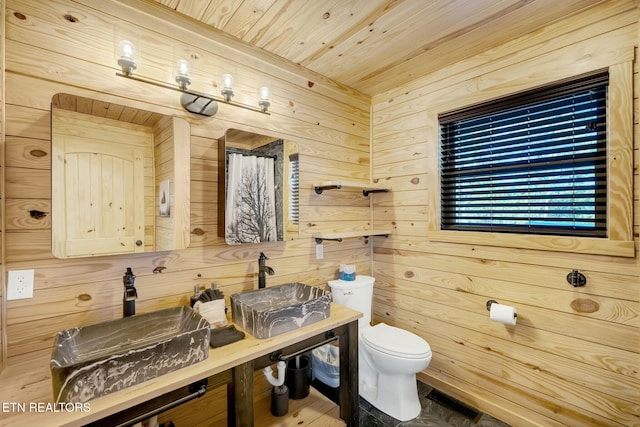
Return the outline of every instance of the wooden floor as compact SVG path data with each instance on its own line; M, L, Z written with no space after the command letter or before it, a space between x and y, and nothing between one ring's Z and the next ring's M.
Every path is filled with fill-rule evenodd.
M311 386L309 396L301 400L289 400L289 409L287 414L281 417L276 417L271 414L270 407L270 396L255 402L254 411L254 417L255 427L270 427L297 426L301 425L305 426L320 427L345 426L345 422L339 418L339 407Z

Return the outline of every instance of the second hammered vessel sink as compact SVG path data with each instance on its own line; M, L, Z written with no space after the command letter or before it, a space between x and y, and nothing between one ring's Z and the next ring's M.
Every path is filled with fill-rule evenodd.
M330 314L331 293L320 288L294 282L251 291L234 294L230 296L233 322L255 337L261 339L272 337L328 318Z

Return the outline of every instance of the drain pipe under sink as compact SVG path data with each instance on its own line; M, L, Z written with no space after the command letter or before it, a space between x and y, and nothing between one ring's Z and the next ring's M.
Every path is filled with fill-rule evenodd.
M281 360L277 363L278 375L278 379L275 378L271 366L266 366L263 370L266 379L273 387L271 395L271 413L275 416L282 416L288 413L288 406L289 392L288 387L284 385L286 368L286 362Z
M263 372L267 380L271 385L275 387L282 386L285 380L286 362L280 360L277 365L278 373L278 378L276 379L273 374L273 370L272 370L271 366L268 366L263 369Z

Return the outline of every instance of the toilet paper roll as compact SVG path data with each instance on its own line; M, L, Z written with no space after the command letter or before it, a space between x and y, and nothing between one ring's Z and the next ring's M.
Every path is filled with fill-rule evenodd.
M493 302L490 307L490 320L510 325L515 325L517 318L516 310L514 307Z

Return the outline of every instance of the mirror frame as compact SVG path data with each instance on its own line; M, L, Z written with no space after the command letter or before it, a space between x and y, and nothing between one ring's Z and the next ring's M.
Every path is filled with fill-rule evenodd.
M263 243L275 243L294 239L299 237L299 227L297 222L291 219L288 200L293 197L298 200L297 195L291 196L291 190L288 185L290 181L289 177L292 160L298 161L298 149L297 144L281 137L256 133L235 128L225 130L225 135L218 140L218 236L224 238L226 244L231 245ZM264 151L264 147L275 142L282 142L282 148L281 153L276 154L282 157L282 165L280 172L280 179L276 181L276 187L281 187L275 191L281 193L276 198L281 205L276 208L278 228L276 240L253 242L231 242L227 233L227 214L226 210L228 178L228 156L230 146L235 151L244 154L253 154L255 149L256 157L268 157L273 155ZM246 147L236 141L242 139ZM294 212L297 216L298 209Z
M58 258L74 258L139 253L150 253L188 248L190 241L190 126L185 119L140 109L64 93L59 93L53 96L51 105L52 185L52 254ZM137 128L149 133L151 140L144 143L145 157L136 161L146 169L142 174L144 198L142 220L139 212L135 214L137 223L134 228L144 228L142 242L139 238L131 244L131 237L123 237L117 227L125 228L122 224L110 230L109 245L100 245L100 240L89 237L83 238L71 238L68 233L66 182L66 161L63 140L76 140L76 146L92 140L100 141L101 132L107 133L107 128L111 132L134 132ZM85 152L101 156L109 156L108 150L104 150L104 138L101 144L94 143L93 147L102 146L95 152L91 153L91 142L87 142ZM161 203L160 191L168 188L170 198ZM67 124L56 123L56 116L63 116ZM83 133L89 135L92 130L97 138L82 138ZM110 206L112 202L108 195L103 202Z

